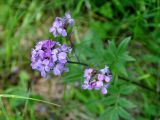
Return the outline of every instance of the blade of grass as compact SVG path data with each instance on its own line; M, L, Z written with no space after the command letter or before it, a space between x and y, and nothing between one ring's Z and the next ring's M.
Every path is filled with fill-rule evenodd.
M46 101L34 98L22 96L14 95L4 94L0 94L0 98L4 98L2 97L6 98L10 98L23 99L30 100L34 101L41 102L52 105L58 107L62 107L60 105Z

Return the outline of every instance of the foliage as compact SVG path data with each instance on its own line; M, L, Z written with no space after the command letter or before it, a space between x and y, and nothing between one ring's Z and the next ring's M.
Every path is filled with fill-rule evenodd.
M17 120L27 119L31 120L42 119L72 119L95 120L99 119L104 120L132 119L141 120L160 119L160 101L159 103L160 95L160 73L160 38L159 29L160 25L159 21L160 15L160 2L157 0L114 0L110 1L102 0L78 0L80 1L68 0L65 1L59 0L52 1L48 0L43 1L37 0L30 1L26 0L0 0L0 14L0 89L2 94L11 94L19 96L28 97L30 96L36 99L43 99L54 103L61 104L62 107L56 108L47 104L41 104L37 102L26 100L10 98L1 99L0 103L1 109L0 119ZM52 35L47 30L56 16L63 16L66 11L70 11L74 19L76 24L72 30L68 30L74 34L71 36L72 40L75 44L75 50L80 59L80 61L98 69L102 68L107 64L108 64L113 75L113 78L107 95L102 95L95 91L85 91L80 88L83 81L83 74L84 66L69 64L68 66L71 71L60 78L53 77L41 80L38 72L31 70L30 63L30 57L31 49L40 39L52 38ZM62 97L57 97L56 94L61 86L63 89ZM58 85L52 86L54 81L61 82L59 87L57 88ZM47 88L55 98L50 97L50 93L43 93ZM68 39L58 40L61 42L69 44ZM41 81L45 81L41 86L39 85ZM37 85L40 91L36 91ZM125 81L123 78L129 79Z

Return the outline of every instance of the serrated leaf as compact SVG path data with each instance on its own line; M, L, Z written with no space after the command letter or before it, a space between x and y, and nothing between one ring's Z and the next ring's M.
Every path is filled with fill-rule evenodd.
M125 38L119 45L118 48L118 52L119 54L123 53L128 46L128 44L131 39L131 37L129 37Z
M111 105L116 103L117 97L118 96L107 96L107 97L102 99L100 102L105 105Z
M118 66L117 67L119 72L120 73L126 77L128 77L128 76L125 66L121 63L120 63L116 65Z
M119 98L118 103L119 105L125 108L132 108L136 107L133 103L125 98Z
M119 120L118 110L117 107L113 106L115 107L111 107L106 110L100 117L100 120L107 120L105 119L110 120Z
M124 85L120 87L122 88L118 91L122 94L127 95L132 93L132 91L133 93L136 88L135 86L131 85Z
M117 54L117 49L114 41L109 41L108 44L108 52L113 55L116 56Z
M119 91L119 89L115 87L109 87L108 92L113 94L117 94Z
M127 55L126 55L125 59L127 60L125 61L135 61L136 59L131 56Z
M118 114L119 112L119 116L121 116L121 117L126 119L131 120L133 119L131 115L128 113L130 112L128 112L124 109L122 107L118 107L118 112L119 110Z

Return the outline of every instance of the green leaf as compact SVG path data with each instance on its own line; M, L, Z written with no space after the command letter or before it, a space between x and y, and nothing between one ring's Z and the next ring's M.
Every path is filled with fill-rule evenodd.
M127 95L133 93L136 88L135 86L131 85L124 85L120 87L122 88L118 91L122 94Z
M28 82L27 82L29 79L30 78L28 73L25 71L21 71L19 75L20 79L19 85L23 88L21 89L27 89L27 86Z
M126 62L127 61L135 61L136 59L131 56L127 55L125 55Z
M125 98L119 98L118 103L119 105L125 108L132 108L136 107L133 103Z
M20 74L20 79L24 81L28 81L29 80L29 76L27 72L25 71L21 71Z
M120 73L126 77L128 77L128 76L125 66L124 67L123 63L119 63L118 65L117 63L117 67L119 72Z
M116 56L117 54L117 49L114 41L109 41L108 44L108 52L113 55Z
M117 97L118 96L107 96L107 97L101 100L100 102L104 104L105 105L111 105L116 103Z
M116 87L109 87L108 92L113 94L117 94L119 91L120 90Z
M111 18L113 17L113 12L111 8L111 4L108 2L104 4L99 10L100 13L106 17Z
M143 74L145 75L142 75L138 77L137 76L137 81L144 80L142 79L147 79L152 75L148 74Z
M120 116L125 119L132 120L133 119L131 115L124 109L122 107L118 107L118 111L119 115Z
M118 49L118 53L121 54L121 53L125 52L125 51L128 46L128 44L131 39L131 37L128 37L126 38L119 44Z
M155 116L156 114L157 116L157 113L156 110L157 112L156 105L152 104L150 104L146 102L144 105L144 110L146 114Z
M110 107L100 116L100 120L107 120L105 119L110 120L119 120L118 109L118 108L114 106L115 107Z

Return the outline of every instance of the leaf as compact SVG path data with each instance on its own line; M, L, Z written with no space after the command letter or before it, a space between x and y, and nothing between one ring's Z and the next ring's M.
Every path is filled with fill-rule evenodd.
M133 119L131 115L124 109L122 107L118 107L118 112L120 117L121 116L123 118L130 120L132 120Z
M116 94L120 91L119 90L117 87L109 87L108 90L109 93Z
M130 56L129 56L127 51L125 51L131 38L132 37L128 37L124 39L117 48L114 41L109 41L109 43L107 52L107 54L108 52L107 57L110 58L109 60L111 64L110 65L112 68L112 70L114 73L121 74L127 77L128 76L127 71L125 67L126 62L129 61L133 61L134 59Z
M132 93L132 91L133 93L136 88L135 86L131 85L124 85L122 86L121 87L121 88L119 92L122 94L127 95Z
M132 108L136 107L133 103L125 98L119 98L118 103L119 105L125 108Z
M110 107L100 116L100 120L107 120L105 119L110 120L119 120L118 110L117 107L113 106L115 107Z
M74 14L78 15L81 9L81 8L83 5L84 0L79 0L79 1L76 7Z
M100 102L105 105L111 105L116 103L117 97L118 96L107 96L107 97L101 100Z
M147 103L146 101L144 105L144 110L146 114L155 116L156 114L157 116L157 113L156 110L157 112L156 105Z
M119 54L123 53L128 46L128 44L131 39L131 37L129 37L125 38L119 45L118 48L118 52Z
M27 82L29 79L30 78L27 72L25 71L21 71L19 75L20 79L19 85L23 88L22 89L28 90L27 89Z
M117 49L114 41L109 41L108 44L108 52L113 55L116 56L117 56Z
M88 97L83 94L82 95L80 91L75 91L75 95L77 99L83 102L87 102L88 101Z
M83 72L82 74L82 68L79 67L75 65L76 66L72 66L72 68L70 68L69 74L67 74L61 79L63 79L65 83L71 83L76 81L80 81L81 80L83 75L82 76ZM79 72L74 72L77 71Z
M136 59L131 56L127 55L125 55L126 62L127 61L135 61Z
M105 3L101 8L100 6L99 12L106 17L111 18L113 17L113 12L111 8L111 4L107 2L108 3Z
M137 81L144 80L144 79L148 79L151 75L149 74L145 74L140 76L137 78Z
M81 78L82 74L80 73L71 73L71 74L64 77L63 79L65 83L71 83L76 81L81 80Z
M128 77L128 76L125 66L124 67L123 63L119 63L118 65L117 63L117 67L119 72L120 73L126 77Z
M24 81L28 81L29 80L29 76L27 72L25 71L21 71L20 74L20 79Z

